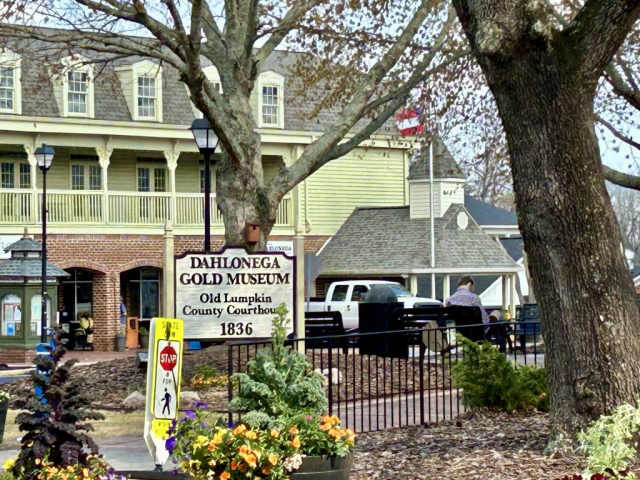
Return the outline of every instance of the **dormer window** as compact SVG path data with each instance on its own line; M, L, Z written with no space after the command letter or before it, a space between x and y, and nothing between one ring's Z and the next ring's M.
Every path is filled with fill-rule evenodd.
M52 76L55 97L58 103L62 116L67 117L85 117L94 118L94 98L93 67L90 59L77 55L73 55L62 60L60 65L55 65L50 68L50 73Z
M259 126L267 128L284 128L283 88L284 84L284 77L274 72L265 72L260 75L258 84L259 92Z
M155 119L156 117L157 101L156 78L145 76L141 76L137 78L138 86L138 118L148 118Z
M6 113L21 114L21 61L20 56L10 51L0 52L0 113Z
M124 65L116 68L133 121L148 121L163 122L163 105L162 96L163 82L162 67L149 60L144 60L132 65Z
M67 102L68 112L72 114L87 114L89 101L88 97L89 87L89 80L87 72L73 71L68 71L67 76L68 85L67 92Z

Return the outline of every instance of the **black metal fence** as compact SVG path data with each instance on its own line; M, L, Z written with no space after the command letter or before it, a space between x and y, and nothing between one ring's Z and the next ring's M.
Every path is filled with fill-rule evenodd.
M520 322L500 324L438 327L320 337L304 339L306 355L314 368L325 376L325 390L328 400L330 413L340 416L343 425L358 432L370 431L450 420L464 412L463 393L451 380L451 367L464 356L464 347L458 343L457 333L477 342L480 336L493 344L515 364L544 366L544 351L538 322L531 322L525 326ZM271 347L269 341L231 343L228 347L228 362L229 374L246 371L247 362L254 359L259 349ZM229 382L229 400L237 393ZM300 340L290 340L291 348L298 348Z

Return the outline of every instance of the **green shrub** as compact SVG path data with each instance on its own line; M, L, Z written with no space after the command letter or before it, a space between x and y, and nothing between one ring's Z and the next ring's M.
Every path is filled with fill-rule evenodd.
M509 360L492 345L487 342L476 343L469 340L465 337L458 335L458 344L464 347L464 355L462 360L454 364L452 368L452 376L456 387L463 389L463 401L465 406L473 408L487 408L510 411L523 410L534 407L542 411L549 411L548 387L544 369L533 367L520 366L515 368Z
M231 379L239 383L239 393L230 403L231 411L244 412L243 419L249 423L271 423L278 417L302 414L319 415L326 413L328 407L323 385L324 376L314 371L306 356L285 345L286 337L286 326L290 321L287 317L288 312L284 303L277 308L277 317L273 320L272 348L265 348L259 351L254 360L247 362L247 373L235 373Z
M629 461L636 457L636 449L633 440L640 430L640 408L626 404L616 407L610 415L602 416L577 437L580 442L580 450L587 454L588 475L607 470L617 472L626 471ZM632 474L625 476L629 479L637 478Z

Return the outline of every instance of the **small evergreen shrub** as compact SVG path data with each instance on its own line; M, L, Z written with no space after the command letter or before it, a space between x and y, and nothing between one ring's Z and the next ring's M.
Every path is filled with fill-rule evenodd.
M290 321L287 317L288 311L284 303L277 308L277 316L273 321L272 347L263 349L258 352L255 359L247 363L247 373L236 373L231 378L239 383L239 394L229 403L232 411L243 412L243 420L266 424L272 423L276 417L304 414L321 415L327 412L328 406L323 386L324 376L314 371L306 356L285 345L286 335L286 327Z
M98 448L88 434L93 428L87 421L105 419L102 415L92 410L88 399L82 392L82 378L70 379L70 370L77 360L71 360L61 365L61 360L66 351L57 340L51 356L37 356L36 361L37 368L32 374L34 390L17 399L14 403L17 408L26 412L20 413L16 418L20 431L25 432L21 440L21 446L17 459L10 462L9 472L14 478L22 480L37 480L44 470L43 460L59 469L93 468L98 454ZM41 396L36 395L36 389L41 391Z
M542 411L549 411L548 387L544 369L533 366L529 367L521 366L515 368L507 358L488 342L477 343L459 335L458 344L464 346L464 355L462 360L452 366L452 376L456 387L463 389L463 402L467 407L476 408L487 408L510 411L523 410L534 407Z

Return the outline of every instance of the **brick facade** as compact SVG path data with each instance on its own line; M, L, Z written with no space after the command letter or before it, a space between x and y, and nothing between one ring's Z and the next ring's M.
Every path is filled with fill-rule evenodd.
M136 268L148 266L163 269L163 237L159 235L78 235L50 234L47 238L48 261L57 265L64 269L81 268L93 271L93 293L94 347L98 350L115 350L115 335L120 327L120 297L124 298L128 311L131 304L128 277L121 274ZM189 251L203 251L204 236L188 236L176 235L174 241L175 254L179 255ZM305 252L317 252L329 237L305 237ZM224 237L214 236L211 243L212 250L220 250L224 244ZM274 241L291 240L291 237L273 236ZM59 297L61 309L64 306L61 292Z

